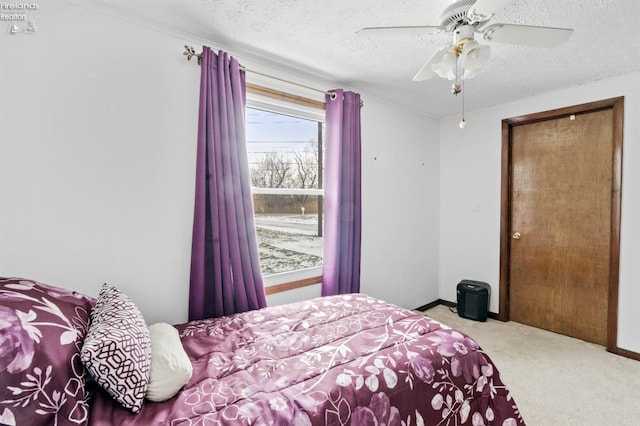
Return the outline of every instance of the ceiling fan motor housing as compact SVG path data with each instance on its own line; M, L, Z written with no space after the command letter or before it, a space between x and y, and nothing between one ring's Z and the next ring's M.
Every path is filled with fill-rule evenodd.
M467 13L471 6L476 3L476 0L459 0L447 7L443 12L440 18L440 26L446 28L447 31L452 31L459 26L467 23Z
M455 28L453 32L453 41L454 45L458 45L461 42L467 40L474 40L474 27L468 24L464 24Z

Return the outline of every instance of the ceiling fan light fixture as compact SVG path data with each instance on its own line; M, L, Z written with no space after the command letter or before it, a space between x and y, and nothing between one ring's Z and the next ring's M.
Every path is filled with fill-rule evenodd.
M360 30L369 34L384 34L391 35L437 33L452 33L453 42L438 49L412 79L417 82L432 79L436 74L440 77L455 81L450 91L454 95L461 94L463 111L460 127L464 127L466 123L464 119L464 80L472 78L482 71L487 64L490 56L490 46L482 45L475 41L475 33L481 34L485 42L501 43L550 48L567 41L573 33L573 29L503 23L489 24L496 12L503 8L513 0L452 0L452 4L446 8L441 15L439 25L392 27L370 27Z
M456 77L456 71L457 55L454 50L447 50L440 61L431 65L432 70L439 76L453 81Z
M444 55L448 51L448 46L443 46L436 51L431 57L428 62L423 65L423 66L413 78L413 81L422 81L427 80L433 77L435 73L432 68L432 64L439 63Z
M463 78L472 78L480 72L482 71L490 56L490 50L489 46L479 44L478 42L472 40L467 42L464 46L460 55L460 65L464 72Z

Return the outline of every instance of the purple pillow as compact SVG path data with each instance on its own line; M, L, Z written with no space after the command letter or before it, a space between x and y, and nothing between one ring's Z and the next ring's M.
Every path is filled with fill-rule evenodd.
M140 412L147 389L150 374L151 352L150 334L145 321L135 304L124 294L111 285L104 284L101 290L94 309L91 313L91 324L81 351L81 359L87 369L96 382L118 402L135 413Z
M63 424L86 425L88 418L88 394L85 390L85 372L80 357L80 349L88 328L91 309L95 303L94 299L72 291L47 285L32 280L0 277L0 424L19 424L40 425Z

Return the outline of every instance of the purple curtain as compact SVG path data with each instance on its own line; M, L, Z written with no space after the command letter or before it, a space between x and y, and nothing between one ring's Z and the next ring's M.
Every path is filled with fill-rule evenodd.
M360 286L361 205L361 163L360 94L335 90L335 96L327 95L326 100L325 217L322 296L359 292Z
M266 303L259 262L246 145L245 120L245 103L246 99L245 76L237 61L221 51L217 54L205 46L202 54L196 176L196 186L191 265L189 304L189 320L216 317L264 307Z

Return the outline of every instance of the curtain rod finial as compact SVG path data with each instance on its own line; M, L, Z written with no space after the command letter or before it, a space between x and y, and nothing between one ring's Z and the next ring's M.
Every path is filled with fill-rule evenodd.
M194 48L191 46L185 45L185 52L183 52L183 55L187 56L187 60L189 60L190 61L193 56L197 57L197 62L200 66L202 57L202 53L196 53Z

